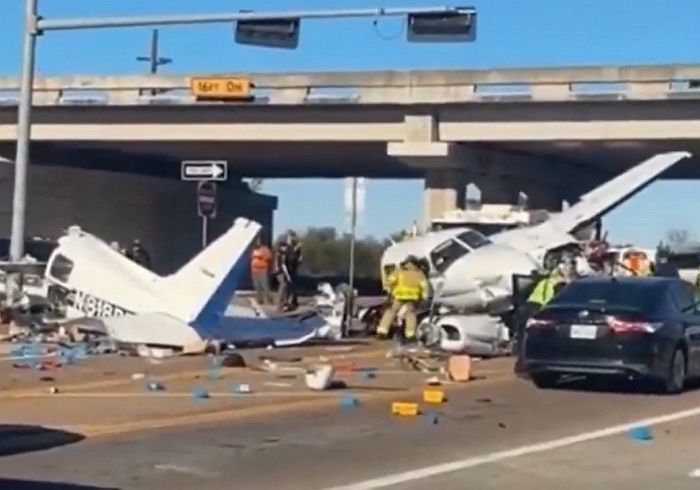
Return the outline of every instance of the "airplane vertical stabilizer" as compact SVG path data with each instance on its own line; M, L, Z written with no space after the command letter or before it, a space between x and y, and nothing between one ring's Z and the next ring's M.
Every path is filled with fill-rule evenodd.
M171 315L201 329L210 328L220 320L229 304L248 265L248 252L251 244L261 229L261 224L239 217L230 229L218 238L175 273L159 280L163 287L162 293L167 303Z

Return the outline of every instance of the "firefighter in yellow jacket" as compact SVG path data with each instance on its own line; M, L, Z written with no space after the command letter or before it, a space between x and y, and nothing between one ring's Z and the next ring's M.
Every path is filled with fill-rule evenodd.
M419 266L417 258L410 255L401 265L400 269L391 273L387 278L387 287L391 300L391 304L384 312L377 329L377 335L381 337L388 336L390 327L401 308L405 307L405 330L404 335L406 340L411 340L415 338L416 326L416 319L415 308L419 301L427 298L429 288L427 279Z
M535 287L532 291L527 300L528 305L531 313L537 312L545 306L566 283L566 276L562 264L558 264L546 275L540 278Z

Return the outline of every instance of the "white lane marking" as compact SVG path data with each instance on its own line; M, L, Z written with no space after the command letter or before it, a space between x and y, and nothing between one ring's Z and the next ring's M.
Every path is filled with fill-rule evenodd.
M669 414L614 426L580 434L535 444L518 447L513 449L495 452L442 464L435 465L358 482L324 489L325 490L372 490L408 482L497 462L518 457L547 451L607 437L625 432L634 427L642 425L651 426L675 421L700 415L700 406L694 408Z
M213 478L219 475L196 467L171 464L158 464L154 466L154 470L161 471L167 471L190 475L205 478Z
M690 472L688 476L692 478L700 478L700 468L697 468Z

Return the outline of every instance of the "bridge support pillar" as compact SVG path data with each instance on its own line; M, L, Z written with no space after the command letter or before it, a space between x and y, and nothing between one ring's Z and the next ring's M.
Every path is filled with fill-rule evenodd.
M450 211L457 209L463 209L465 206L466 188L466 177L464 172L456 169L428 169L425 174L423 215L423 226L427 227L431 220L439 217Z
M431 114L405 115L405 134L404 141L396 142L389 142L387 146L387 154L401 160L405 165L422 170L425 176L425 182L422 228L426 229L432 219L442 216L445 212L465 207L466 179L464 154L457 144L439 141L437 118Z
M442 142L393 142L388 144L387 152L391 156L397 157L408 166L422 170L425 177L424 186L422 228L427 229L431 220L441 216L446 212L464 207L466 192L466 176L465 167L456 145Z

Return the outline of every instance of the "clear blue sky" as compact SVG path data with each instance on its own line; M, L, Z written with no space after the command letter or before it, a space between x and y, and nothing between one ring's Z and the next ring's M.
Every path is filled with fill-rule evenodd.
M175 63L163 71L190 72L253 70L264 71L348 69L472 68L598 64L632 64L700 61L700 0L675 0L665 4L644 0L484 0L472 2L479 10L479 37L477 43L449 45L411 45L399 38L388 41L378 36L369 19L346 21L315 21L303 25L301 47L293 52L239 46L233 43L231 28L224 26L172 27L161 30L162 55L175 58ZM40 74L87 73L135 73L146 67L134 61L135 56L146 54L150 32L149 28L50 33L40 40L38 69ZM247 8L263 10L351 7L444 5L444 1L422 0L258 0L245 2L226 0L40 0L41 13L46 17L204 12L218 12ZM653 185L610 216L606 223L614 238L653 246L669 227L684 227L696 234L700 229L695 210L700 209L700 182L661 182ZM264 190L280 197L280 207L276 217L278 228L330 225L343 226L342 182L330 180L305 181L267 181ZM368 184L366 212L370 213L361 226L361 232L385 235L411 222L420 211L422 183L416 181L373 181ZM15 74L19 67L21 11L22 0L2 0L0 67L1 74ZM393 19L380 22L380 33L385 39L401 31L401 24ZM401 207L388 202L400 196Z

